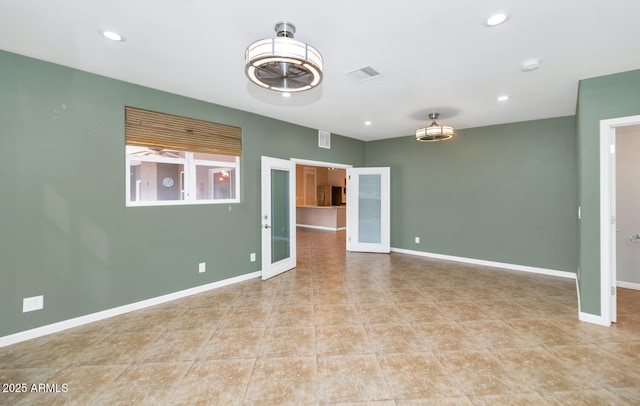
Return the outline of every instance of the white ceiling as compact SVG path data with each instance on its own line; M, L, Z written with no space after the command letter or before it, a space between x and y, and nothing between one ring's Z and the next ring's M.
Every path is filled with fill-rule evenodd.
M409 136L418 128L429 124L427 113L440 112L439 123L465 128L575 114L578 80L640 68L640 0L392 0L277 0L248 0L228 1L206 0L0 0L0 49L84 70L94 73L363 140ZM324 80L319 88L284 99L278 94L250 84L244 74L244 50L254 40L274 37L273 25L284 19L297 25L296 39L314 45L324 56ZM344 73L369 64L385 76L362 83ZM500 27L485 27L482 20L499 9L508 11L512 17ZM103 29L115 30L127 38L121 43L110 42L98 34ZM540 58L541 68L525 74L519 65L528 58ZM503 93L512 96L506 103L498 103L495 98ZM369 127L363 126L366 119L374 123Z

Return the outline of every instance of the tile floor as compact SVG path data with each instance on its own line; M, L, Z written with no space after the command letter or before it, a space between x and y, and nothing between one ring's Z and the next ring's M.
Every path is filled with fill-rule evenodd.
M267 281L252 280L0 349L0 383L31 383L66 384L66 393L0 393L1 405L216 405L229 404L270 405L362 404L382 405L640 405L640 292L619 289L619 324L609 328L578 322L575 282L571 280L404 255L344 253L344 234L298 229L298 268Z

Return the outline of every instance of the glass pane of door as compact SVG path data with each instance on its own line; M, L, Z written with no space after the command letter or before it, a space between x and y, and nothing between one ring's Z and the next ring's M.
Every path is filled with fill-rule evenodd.
M358 229L359 242L366 243L381 243L381 229L382 215L381 208L382 204L381 185L381 176L377 174L370 175L360 175L359 180L359 209L358 213L359 221L359 231Z
M346 247L348 251L390 253L390 167L372 167L370 168L347 168L347 242Z
M271 169L271 246L272 250L271 261L273 263L289 258L291 241L290 230L290 210L289 206L290 186L289 171L275 169Z

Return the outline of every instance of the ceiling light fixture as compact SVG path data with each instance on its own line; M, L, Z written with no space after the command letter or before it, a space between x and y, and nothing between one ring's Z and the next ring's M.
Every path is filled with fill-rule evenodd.
M276 38L258 40L247 47L245 54L245 73L252 82L262 87L279 92L297 92L311 89L319 85L322 80L322 68L323 62L321 54L313 47L305 43L292 39L296 29L294 25L288 22L278 22L274 28L277 34Z
M501 95L496 98L497 101L502 102L509 100L510 97L507 95Z
M106 38L113 41L119 42L124 41L124 38L119 34L113 31L109 31L107 30L105 31L101 31L101 34Z
M507 21L510 17L509 13L505 12L500 12L492 15L485 20L485 25L491 27L499 25Z
M439 125L436 121L440 113L430 113L429 117L433 122L427 127L416 130L415 135L417 141L426 142L433 142L451 139L455 136L453 127L447 126L443 126Z
M372 122L370 121L365 121L364 124L366 126L371 126L372 124Z
M528 72L533 71L539 68L540 64L540 60L538 59L528 59L530 60L525 60L521 65L521 70L524 72Z

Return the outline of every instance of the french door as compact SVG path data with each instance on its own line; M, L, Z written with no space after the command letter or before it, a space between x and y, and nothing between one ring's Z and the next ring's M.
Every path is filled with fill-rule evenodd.
M270 278L295 267L296 261L295 198L295 164L291 161L262 156L261 165L261 201L262 280Z
M346 246L348 251L390 253L390 167L379 167L377 168L347 168L347 239Z

